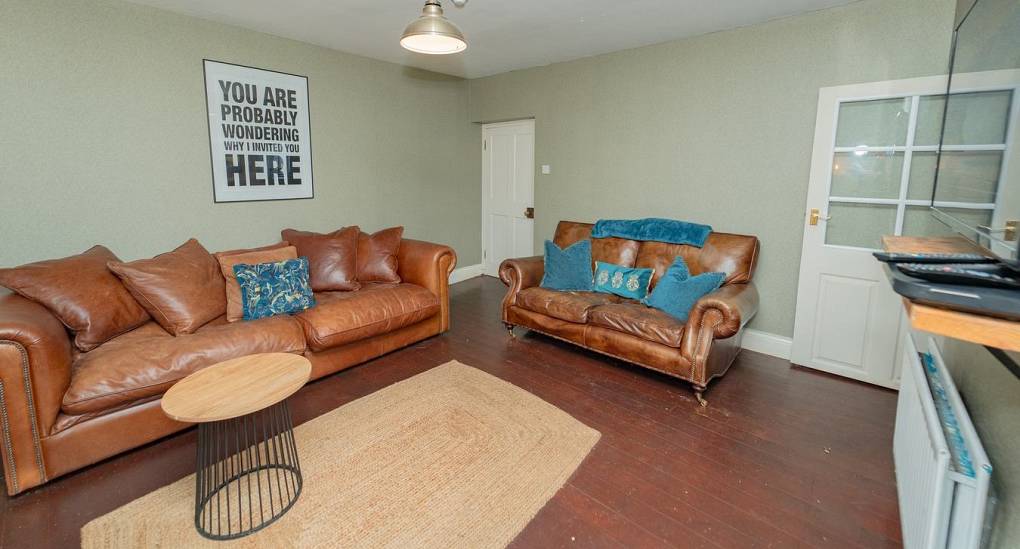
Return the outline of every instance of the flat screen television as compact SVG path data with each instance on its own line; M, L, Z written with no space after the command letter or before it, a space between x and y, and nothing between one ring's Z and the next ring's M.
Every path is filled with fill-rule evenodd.
M937 155L932 201L932 215L955 231L994 253L1010 266L1019 269L1018 248L1020 226L1020 0L959 0L951 53L949 82L946 95L941 98L941 137Z

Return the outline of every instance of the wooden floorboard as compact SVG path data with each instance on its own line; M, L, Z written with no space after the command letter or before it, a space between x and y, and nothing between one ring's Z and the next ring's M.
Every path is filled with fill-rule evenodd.
M521 329L516 339L509 339L498 318L504 287L497 279L481 277L451 287L452 331L305 386L291 401L296 424L307 421L355 399L454 359L496 375L545 399L601 432L603 437L571 479L514 541L511 547L901 547L891 450L896 399L895 392L793 366L784 360L744 351L726 376L709 386L709 408L698 407L689 387L682 382ZM193 472L195 435L189 430L106 461L0 503L0 547L76 547L80 529L89 520Z

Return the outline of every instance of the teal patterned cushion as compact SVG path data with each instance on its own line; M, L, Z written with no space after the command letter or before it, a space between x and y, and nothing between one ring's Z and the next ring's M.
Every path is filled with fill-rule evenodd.
M644 299L647 294L653 273L653 269L647 268L629 268L613 264L601 262L596 262L594 285L596 292L609 293L628 298L639 300Z
M236 264L233 269L241 290L243 319L247 321L276 315L289 314L305 310L315 305L315 301L309 281L308 258L301 258L260 264Z

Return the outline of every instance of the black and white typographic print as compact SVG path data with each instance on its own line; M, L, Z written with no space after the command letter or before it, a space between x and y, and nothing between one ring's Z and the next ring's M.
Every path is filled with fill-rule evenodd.
M215 202L229 202L313 198L313 186L307 77L213 61L205 60L204 67Z

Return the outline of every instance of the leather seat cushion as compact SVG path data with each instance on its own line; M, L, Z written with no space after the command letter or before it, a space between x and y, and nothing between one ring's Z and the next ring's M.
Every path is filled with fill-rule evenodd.
M257 353L280 352L302 353L305 348L304 336L298 322L287 316L277 316L247 322L227 323L224 316L216 319L191 334L172 336L154 322L149 322L135 330L114 338L91 352L80 354L73 364L70 385L63 398L62 409L66 414L81 414L107 410L126 403L161 394L177 381L196 371L228 359Z
M303 329L310 349L318 352L418 323L439 313L440 307L438 298L427 289L413 284L365 283L359 290L350 292L330 292L316 293L316 306L296 315Z
M590 310L598 306L621 302L621 298L611 294L591 292L571 292L551 290L539 287L533 287L522 290L518 295L516 303L519 307L565 321L584 324L588 322Z
M679 348L682 340L685 324L662 311L648 307L640 303L631 301L600 306L589 312L589 324L611 329L674 348Z

